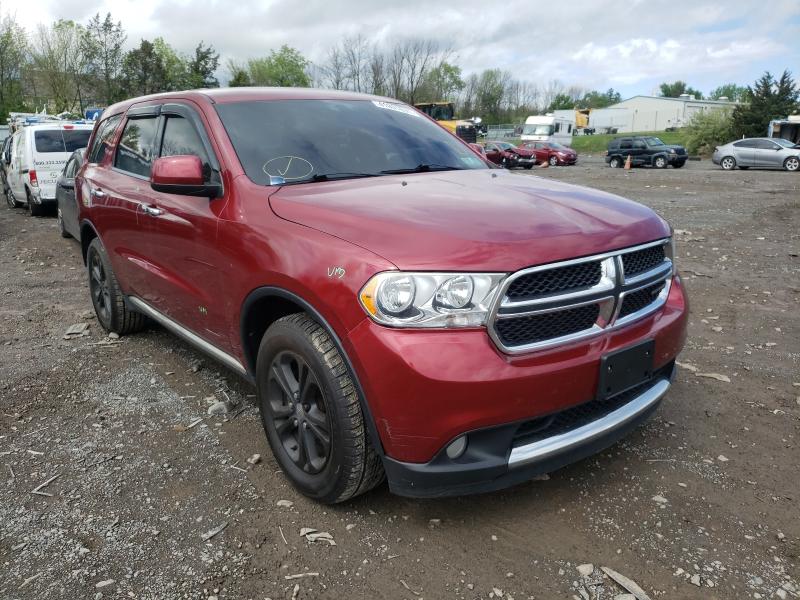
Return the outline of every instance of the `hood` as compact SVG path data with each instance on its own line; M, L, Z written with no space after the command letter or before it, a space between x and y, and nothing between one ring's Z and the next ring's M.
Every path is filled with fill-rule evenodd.
M284 186L270 196L269 201L274 212L282 218L320 230L370 250L405 270L512 271L528 266L579 257L647 242L669 235L668 225L650 209L631 201L599 191L532 176L511 173L501 170L487 169L426 173Z
M531 157L535 154L533 150L525 148L519 147L515 147L507 151L512 152L525 157Z
M686 150L684 146L680 145L672 144L666 144L667 148L675 149L677 154L685 154Z

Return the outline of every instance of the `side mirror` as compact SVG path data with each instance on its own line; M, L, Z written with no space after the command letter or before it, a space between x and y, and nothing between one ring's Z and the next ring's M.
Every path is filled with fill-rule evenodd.
M74 183L74 179L63 178L59 180L59 184L61 188L68 189L74 189L75 185Z
M156 191L167 193L211 198L215 198L221 194L221 188L219 184L206 182L202 161L196 155L177 155L175 156L157 158L152 165L150 181L151 187Z

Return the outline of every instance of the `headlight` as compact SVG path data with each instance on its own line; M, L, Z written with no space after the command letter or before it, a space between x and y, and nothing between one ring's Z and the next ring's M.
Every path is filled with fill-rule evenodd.
M668 151L672 154L675 154L676 152L676 150L675 149L671 149Z
M427 273L383 272L372 277L362 289L359 295L360 303L372 319L381 324L396 327L442 328L457 327L478 327L484 325L505 274Z
M677 274L676 263L676 256L675 239L673 234L669 239L668 243L665 246L665 255L671 260L673 267L673 274Z

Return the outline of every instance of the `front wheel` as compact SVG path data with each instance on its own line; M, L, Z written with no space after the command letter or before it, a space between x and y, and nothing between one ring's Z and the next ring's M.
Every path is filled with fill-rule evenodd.
M653 165L655 168L662 169L666 167L668 163L666 157L662 156L657 156L653 161Z
M63 216L61 209L57 207L57 224L60 234L62 238L68 238L72 237L70 233L66 230L64 223Z
M721 159L720 164L723 170L733 170L736 166L736 160L730 156L726 156Z
M551 156L549 159L549 164L552 166L557 166L558 164L558 158L555 156Z
M784 162L783 166L785 170L793 172L800 170L800 158L796 157L788 157Z
M260 344L256 373L258 401L263 425L274 456L290 482L304 495L328 504L346 501L375 487L383 480L384 474L380 458L371 444L359 398L359 392L351 378L344 359L324 328L304 313L297 313L279 319L269 327Z

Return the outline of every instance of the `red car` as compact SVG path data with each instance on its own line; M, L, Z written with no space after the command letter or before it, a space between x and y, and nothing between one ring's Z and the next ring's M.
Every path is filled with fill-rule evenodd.
M122 102L104 110L76 178L81 242L92 301L100 324L108 331L130 335L152 319L254 384L266 436L281 470L300 492L326 503L348 500L387 479L392 492L410 496L438 496L486 491L510 486L590 455L615 442L651 415L669 388L686 333L687 303L675 266L670 226L650 209L617 196L548 179L520 177L492 168L462 141L406 105L392 99L336 91L270 88L236 88L161 94Z
M485 154L487 159L496 164L508 168L522 167L530 170L537 163L535 155L532 151L524 148L516 147L507 142L499 141L486 141L484 145Z
M548 162L551 166L564 165L574 165L577 161L578 156L576 151L568 147L556 142L540 142L533 141L520 144L519 148L533 152L538 163Z

